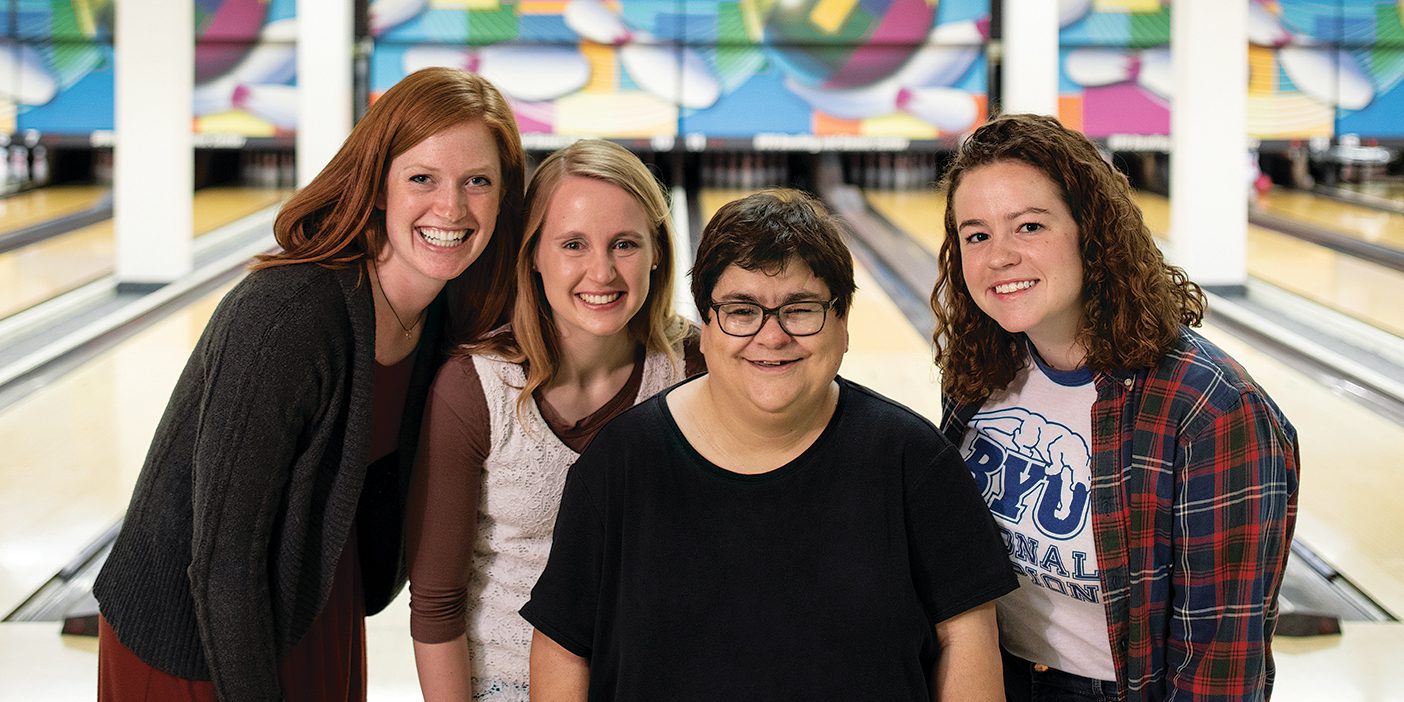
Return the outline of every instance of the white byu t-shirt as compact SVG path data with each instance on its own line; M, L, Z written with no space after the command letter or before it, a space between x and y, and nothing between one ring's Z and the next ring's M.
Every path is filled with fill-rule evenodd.
M1020 582L1020 588L996 601L1003 646L1019 657L1079 675L1104 680L1115 680L1091 520L1091 407L1097 395L1090 370L1061 371L1048 368L1033 354L1035 361L1019 372L1006 394L990 398L970 422L960 449L995 517Z

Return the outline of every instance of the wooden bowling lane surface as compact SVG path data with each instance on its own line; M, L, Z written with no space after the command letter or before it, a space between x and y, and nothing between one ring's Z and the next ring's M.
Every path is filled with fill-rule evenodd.
M1404 250L1404 215L1362 205L1354 204L1304 191L1278 187L1271 190L1258 200L1258 205L1264 212L1302 222L1330 231L1354 237L1363 241L1398 250Z
M931 252L933 256L938 255L944 236L944 222L946 199L943 191L924 189L920 190L864 190L865 197L874 210L899 229L912 237Z
M1249 224L1247 235L1247 267L1249 275L1399 336L1404 336L1404 307L1397 302L1404 294L1404 273L1261 227ZM1153 234L1163 239L1169 230L1169 200L1162 196L1139 191L1134 195Z
M1392 178L1393 179L1356 183L1338 183L1332 186L1337 189L1351 191L1388 201L1400 206L1404 206L1404 179Z
M0 236L53 219L91 208L97 204L110 190L108 186L88 185L52 185L35 190L19 193L0 199Z
M0 318L6 317L110 274L115 262L115 233L111 219L0 254ZM287 190L238 187L215 187L198 190L194 195L193 214L194 233L198 236L281 201L292 192Z
M1404 618L1404 557L1392 543L1400 525L1396 497L1404 492L1404 473L1395 466L1400 446L1404 446L1404 429L1338 394L1211 324L1202 329L1205 336L1237 358L1270 393L1298 429L1302 453L1303 474L1298 537L1398 617ZM935 252L939 245L945 197L935 192L868 192L867 197L875 209ZM1302 265L1292 257L1313 257L1326 250L1308 245L1297 248L1297 240L1262 231L1256 240L1250 239L1250 272L1257 277L1263 264L1252 257L1273 254L1275 247L1291 247L1273 258L1281 266ZM1140 196L1150 229L1163 231L1168 221L1168 201L1157 196ZM1381 304L1404 295L1404 288L1396 281L1393 288L1360 289L1360 294L1378 297ZM1307 277L1325 275L1328 268L1314 268L1297 273ZM1348 260L1311 261L1318 266L1345 266ZM1331 279L1343 279L1351 276L1337 271Z

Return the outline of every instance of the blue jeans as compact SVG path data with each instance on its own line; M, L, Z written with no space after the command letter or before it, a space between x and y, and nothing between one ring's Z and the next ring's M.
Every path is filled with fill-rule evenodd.
M1116 682L1093 679L1056 669L1039 666L1002 650L1006 698L1010 702L1115 702L1119 699Z

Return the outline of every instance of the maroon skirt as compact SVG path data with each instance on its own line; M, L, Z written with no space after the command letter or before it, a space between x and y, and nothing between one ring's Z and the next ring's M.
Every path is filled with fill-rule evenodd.
M355 527L354 525L335 574L327 602L304 637L279 662L279 674L284 698L290 702L322 700L366 700L366 660L365 611ZM150 666L121 643L105 619L100 618L98 684L98 702L129 702L141 700L216 702L215 688L210 681L183 679Z

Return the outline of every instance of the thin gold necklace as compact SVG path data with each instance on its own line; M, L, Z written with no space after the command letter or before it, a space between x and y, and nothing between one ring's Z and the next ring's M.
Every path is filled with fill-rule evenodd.
M419 315L412 326L406 327L393 306L383 288L384 287L373 259L368 259L373 272L375 273L377 284L375 287L379 287L381 295L391 312L397 323L404 332L405 338L408 339L412 337L413 330L419 326L423 319L423 310Z

